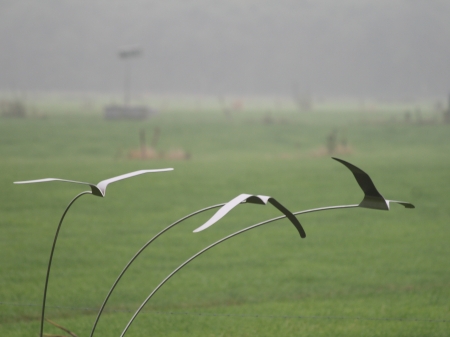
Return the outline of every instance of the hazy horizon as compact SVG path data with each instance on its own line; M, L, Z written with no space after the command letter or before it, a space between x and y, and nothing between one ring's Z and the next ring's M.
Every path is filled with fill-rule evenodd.
M265 95L284 96L301 95L412 99L416 97L447 97L450 87L450 2L437 0L431 1L410 0L318 1L289 1L249 0L242 3L237 1L177 0L164 2L133 0L127 2L98 0L94 1L54 0L30 1L0 0L0 91L17 92L82 92L121 93L124 85L124 61L118 57L118 51L125 46L139 46L144 53L131 61L132 80L131 85L133 93L208 95Z

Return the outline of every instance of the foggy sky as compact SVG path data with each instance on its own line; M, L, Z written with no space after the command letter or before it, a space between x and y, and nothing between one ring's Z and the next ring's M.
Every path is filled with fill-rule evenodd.
M109 0L0 0L0 91L42 91L119 92L123 89L124 61L118 58L118 50L125 46L139 45L143 51L143 55L131 62L133 91L152 93L223 94L274 94L291 95L295 84L300 92L316 95L341 95L359 97L407 98L446 95L450 90L450 0L251 0L242 1L174 0L155 1L133 0L123 1Z

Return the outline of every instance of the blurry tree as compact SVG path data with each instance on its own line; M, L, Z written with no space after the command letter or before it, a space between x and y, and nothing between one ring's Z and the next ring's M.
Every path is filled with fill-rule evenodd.
M450 123L450 94L449 92L448 99L448 104L447 108L443 113L443 118L445 123Z
M4 117L17 118L25 118L26 116L26 106L22 99L15 99L13 100L6 100L2 101L0 106L1 114Z

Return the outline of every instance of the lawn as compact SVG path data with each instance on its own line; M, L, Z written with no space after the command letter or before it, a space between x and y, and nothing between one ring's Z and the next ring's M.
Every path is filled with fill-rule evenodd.
M337 156L354 164L370 174L379 190L386 198L412 202L417 207L413 211L394 204L389 212L364 209L335 210L297 216L308 234L304 240L287 220L271 223L231 239L207 252L179 272L152 298L127 332L127 336L446 336L450 330L450 201L450 126L431 122L432 113L422 112L430 122L404 122L402 107L388 107L369 113L343 107L329 107L309 113L300 113L291 109L268 112L264 109L246 109L227 117L217 109L198 111L179 108L164 112L145 121L104 121L98 110L90 113L47 103L45 118L0 119L0 336L38 336L41 304L47 262L56 226L65 207L76 194L84 190L82 185L58 183L13 186L12 181L53 177L96 183L104 179L135 170L174 167L173 172L144 175L109 185L105 198L84 195L71 208L62 226L54 258L48 293L46 317L82 336L89 336L96 313L113 281L133 254L158 232L181 217L204 207L225 202L242 193L271 195L292 211L325 206L359 203L363 195L349 170L325 153L326 137L336 129L339 142L345 136L350 150ZM130 268L111 297L94 335L118 336L139 305L163 278L196 252L226 235L280 214L273 206L241 205L207 231L191 233L215 213L211 210L191 218L167 232L146 249ZM126 153L139 147L139 130L145 130L148 144L156 127L162 131L157 150L167 153L179 148L191 154L190 160L129 160ZM46 322L45 333L66 334Z

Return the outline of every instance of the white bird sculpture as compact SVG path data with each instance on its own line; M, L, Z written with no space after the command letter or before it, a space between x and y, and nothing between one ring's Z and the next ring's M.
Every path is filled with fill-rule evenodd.
M90 185L92 192L92 194L101 197L105 197L107 185L114 182L129 178L135 176L147 173L154 173L159 172L172 171L174 168L166 168L164 169L141 170L125 174L108 179L99 182L97 185L89 183L77 181L55 178L48 178L35 180L21 181L14 182L14 184L22 184L39 183L55 181L59 181L79 184Z
M306 233L298 220L292 212L291 212L276 200L270 196L256 195L244 194L240 194L220 208L206 223L194 230L194 232L200 232L216 223L218 221L234 208L238 205L244 202L249 203L260 204L265 205L268 203L270 203L284 214L291 222L295 226L299 233L302 238L306 238Z

